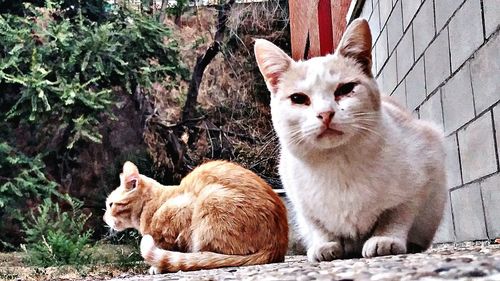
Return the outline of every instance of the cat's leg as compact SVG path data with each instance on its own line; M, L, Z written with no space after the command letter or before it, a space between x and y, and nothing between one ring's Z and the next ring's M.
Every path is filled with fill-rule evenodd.
M371 257L395 254L403 254L407 252L407 241L408 233L414 221L416 210L415 202L407 204L402 204L392 209L384 211L378 220L372 236L364 243L362 250L362 257Z
M247 255L262 249L261 247L267 246L268 240L264 231L267 221L261 220L261 210L256 206L249 203L243 208L241 202L234 199L239 195L226 188L223 184L211 184L204 187L194 205L191 226L192 232L190 240L190 252L213 252L222 254L239 255Z
M309 261L313 262L330 261L334 259L342 258L344 254L344 250L340 241L335 239L331 239L331 238L323 223L318 220L308 220L303 216L297 212L296 219L299 226L299 230L307 245L307 256Z
M159 274L161 273L158 267L154 266L151 266L148 271L148 274L153 275Z
M326 241L323 239L318 239L307 251L307 256L309 261L312 262L331 261L335 259L343 258L344 251L340 242L341 241Z
M185 206L180 206L167 201L154 214L150 224L150 234L154 237L155 241L159 248L167 250L180 251L185 251L186 240L189 239L190 232L185 230L189 228L187 227L190 223L192 213L191 209Z
M176 240L178 231L173 227L171 227L174 216L175 218L175 213L168 210L168 206L164 205L165 206L160 207L153 217L150 228L151 229L150 234L153 236L158 247L167 250L171 250L176 248ZM168 226L170 227L163 227Z
M142 237L140 244L140 248L141 254L143 257L152 256L153 259L154 257L154 250L156 247L155 242L152 236L150 235L146 235ZM161 273L160 269L156 266L152 265L147 272L151 275L153 275Z
M408 234L408 252L420 252L426 250L432 243L435 234L438 228L442 218L447 197L447 192L445 178L443 174L441 182L434 182L430 184L428 188L432 191L420 209Z

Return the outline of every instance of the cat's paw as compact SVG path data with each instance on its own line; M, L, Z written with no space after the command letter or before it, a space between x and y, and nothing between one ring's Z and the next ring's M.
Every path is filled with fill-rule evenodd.
M390 255L405 254L406 252L406 241L402 239L393 237L381 236L374 236L367 240L364 244L362 251L362 257L368 258L378 256Z
M151 257L155 248L156 248L154 240L152 236L150 235L144 235L141 240L140 246L141 256L146 259L145 260L149 262L149 260Z
M339 242L329 242L322 244L309 248L307 252L308 261L313 262L330 261L335 259L342 258L344 252L342 247Z
M156 266L151 266L148 271L149 274L152 275L160 274L161 273L159 269L160 268L154 267Z

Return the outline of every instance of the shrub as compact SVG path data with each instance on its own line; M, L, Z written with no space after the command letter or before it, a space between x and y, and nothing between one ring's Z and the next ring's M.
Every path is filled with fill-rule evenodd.
M31 220L26 221L23 225L24 231L26 235L26 243L23 247L28 254L27 263L38 266L56 266L68 264L77 265L88 264L91 260L91 255L89 251L85 251L86 246L90 243L91 230L85 230L85 224L90 215L87 215L81 212L82 202L79 201L66 195L63 200L70 205L70 211L62 211L60 205L50 199L45 199L35 212L31 212Z
M91 7L87 4L74 8L74 17L66 17L68 12L66 8L69 2L79 1L40 1L46 3L45 9L26 5L18 14L0 13L0 90L0 118L4 121L0 125L1 146L0 151L0 224L11 224L11 229L1 228L0 240L8 236L14 244L19 237L15 231L27 208L31 208L42 198L48 197L57 185L61 185L61 190L65 190L65 182L71 182L71 173L78 172L78 154L91 143L100 143L102 138L101 132L116 119L112 111L117 110L117 95L125 93L148 93L148 88L154 83L163 83L167 89L170 85L163 82L173 83L188 74L180 61L177 41L171 37L171 30L160 24L153 18L125 10L113 10L113 14L107 14L104 21L95 21L87 17ZM103 1L93 0L82 3L98 3ZM25 208L23 202L29 202Z
M162 81L168 76L175 76L179 73L183 74L184 69L178 59L177 43L174 39L165 44L164 38L170 36L170 30L160 25L152 19L138 15L132 12L120 12L109 22L98 24L81 17L77 22L56 17L60 10L46 10L32 9L34 17L21 17L10 15L0 15L0 41L2 45L0 52L0 83L12 91L6 94L15 95L15 101L5 115L8 120L31 123L43 131L45 136L63 132L63 145L70 149L80 140L98 142L101 137L97 129L100 120L112 117L110 106L114 100L113 87L118 86L131 93L138 87L149 87L154 81ZM59 126L44 126L51 123Z
M51 6L54 2L59 3L66 13L65 12L65 16L70 17L75 16L75 11L81 11L85 16L91 20L96 21L100 21L105 19L106 15L105 10L107 2L104 0L59 0L61 1L53 0L18 0L14 1L10 0L0 0L0 13L6 13L22 15L30 12L26 8L27 3L41 7L47 6Z
M0 142L0 229L2 229L0 236L0 240L8 245L13 240L4 241L10 232L10 238L14 237L14 232L12 220L23 221L22 207L28 207L40 198L47 197L56 194L56 188L57 184L45 176L44 171L45 166L41 159L41 155L30 157L18 151L5 142Z

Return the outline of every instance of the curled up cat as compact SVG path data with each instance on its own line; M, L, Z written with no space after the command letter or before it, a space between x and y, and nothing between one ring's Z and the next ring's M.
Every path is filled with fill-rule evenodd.
M294 61L278 47L265 40L256 40L255 51L257 62L271 95L271 109L273 125L280 142L281 150L279 172L287 195L292 203L299 232L307 248L307 256L310 261L327 261L338 258L355 257L370 257L423 251L430 246L441 219L447 194L442 133L430 123L415 119L404 109L389 97L382 96L371 71L372 67L371 49L372 43L369 26L365 19L357 19L350 24L334 54L302 61Z
M132 162L126 162L120 175L120 185L107 198L104 220L111 228L120 231L129 228L136 228L143 236L140 247L141 254L147 263L151 265L150 274L156 273L208 269L223 267L262 264L283 261L288 245L288 227L286 209L281 200L266 182L252 172L240 166L224 161L211 161L199 166L184 178L178 186L165 186L150 178L140 174L137 167Z

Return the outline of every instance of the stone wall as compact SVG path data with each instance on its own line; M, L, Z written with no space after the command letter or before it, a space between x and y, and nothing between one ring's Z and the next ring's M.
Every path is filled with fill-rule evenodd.
M373 70L382 91L395 98L409 109L418 118L434 121L444 130L446 139L449 198L444 219L435 242L493 239L500 236L500 178L499 165L500 143L500 40L499 32L500 14L500 0L366 0L354 14L367 19L372 29L374 62Z

